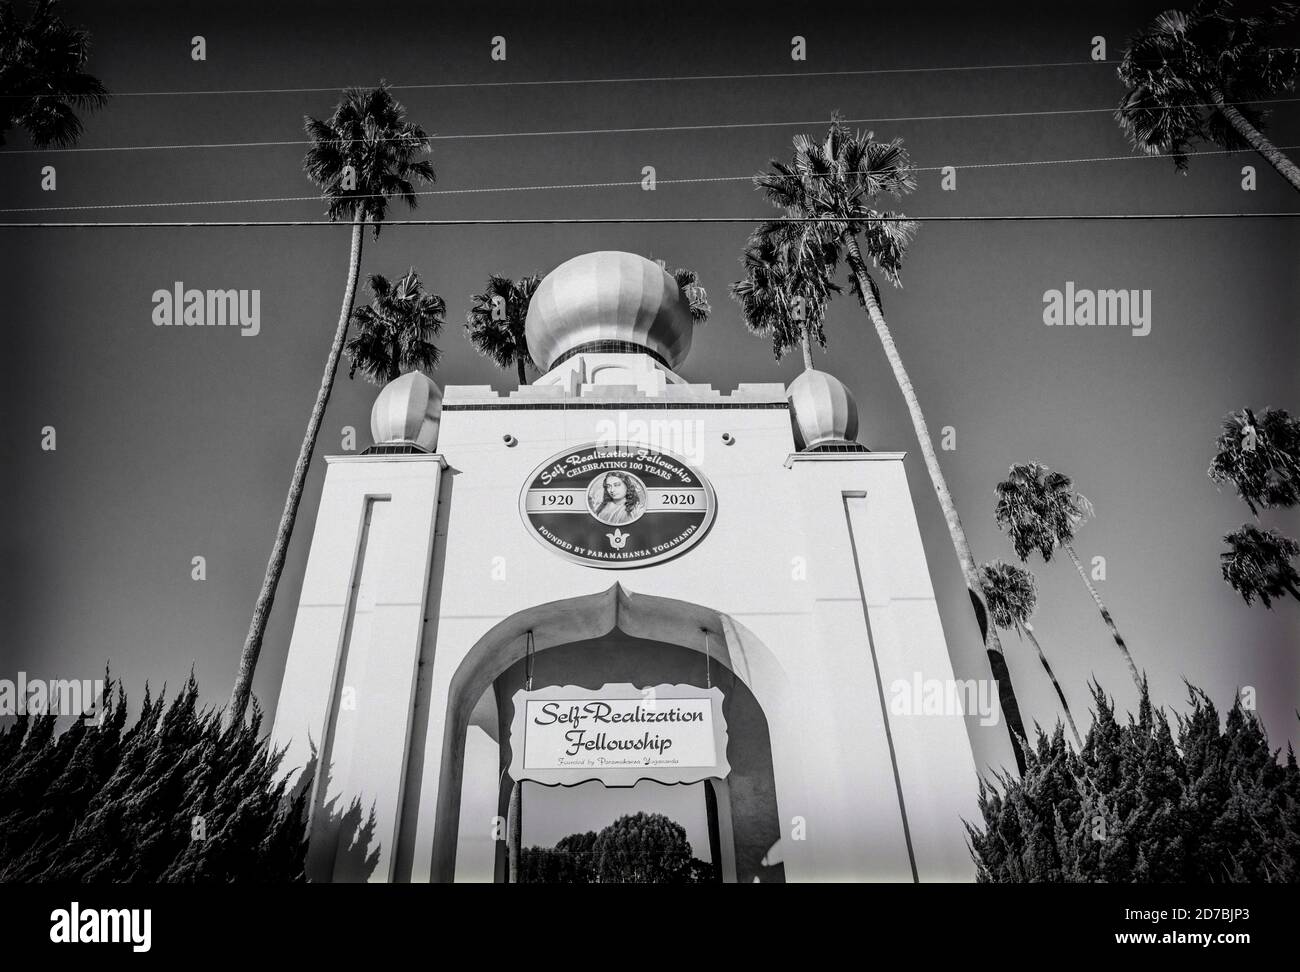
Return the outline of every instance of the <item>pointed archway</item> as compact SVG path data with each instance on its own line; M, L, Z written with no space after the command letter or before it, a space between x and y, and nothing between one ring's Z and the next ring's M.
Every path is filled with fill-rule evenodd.
M679 600L632 593L616 583L603 592L529 607L501 621L481 637L463 657L447 685L445 717L438 776L430 880L453 880L460 823L466 733L477 707L501 677L524 660L530 631L537 654L553 650L569 659L568 670L615 632L645 650L656 645L659 658L667 664L671 655L680 671L684 654L699 653L692 663L702 677L707 663L731 688L723 691L746 730L732 737L728 747L735 783L717 787L720 818L727 821L735 851L730 868L735 880L783 879L783 871L771 851L780 834L769 723L783 713L789 687L784 672L769 649L735 619L708 607ZM734 768L738 764L750 768L754 778L737 777ZM708 658L704 658L707 634Z

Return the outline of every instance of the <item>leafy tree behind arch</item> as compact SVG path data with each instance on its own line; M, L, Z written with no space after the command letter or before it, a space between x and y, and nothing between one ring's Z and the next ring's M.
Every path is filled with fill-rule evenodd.
M716 866L695 858L684 828L663 814L640 812L621 817L600 831L569 835L557 842L555 848L529 847L522 850L519 883L577 884L598 883L659 883L674 884L713 883L716 879Z

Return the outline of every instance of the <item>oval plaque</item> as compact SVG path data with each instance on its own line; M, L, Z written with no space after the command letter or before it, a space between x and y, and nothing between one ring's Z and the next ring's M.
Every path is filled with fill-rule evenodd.
M683 553L701 539L712 523L716 509L715 493L705 478L680 458L665 451L628 443L588 443L555 455L533 471L520 497L520 512L531 534L542 544L570 560L601 568L632 568L658 563Z

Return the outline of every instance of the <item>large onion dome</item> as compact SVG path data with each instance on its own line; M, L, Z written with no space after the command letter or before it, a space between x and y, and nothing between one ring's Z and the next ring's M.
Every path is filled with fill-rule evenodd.
M672 275L655 263L638 255L617 251L601 251L581 255L564 262L542 280L530 303L526 321L526 337L530 356L544 374L569 357L580 352L647 353L672 370L687 356L691 343L693 327L689 306Z
M391 381L379 392L371 411L371 432L375 446L413 446L425 452L432 452L436 449L442 406L442 391L434 381L421 372L410 372Z
M787 388L797 448L807 451L821 447L855 443L858 432L858 412L854 398L845 385L835 377L825 372L809 369L800 374Z

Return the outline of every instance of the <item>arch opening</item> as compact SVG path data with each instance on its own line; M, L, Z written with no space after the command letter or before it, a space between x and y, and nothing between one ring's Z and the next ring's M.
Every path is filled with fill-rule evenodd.
M730 881L784 881L784 869L773 849L779 845L780 829L768 718L761 695L777 698L781 673L768 649L730 618L706 607L669 599L629 593L617 583L603 593L528 608L499 623L467 652L450 683L435 828L432 880L509 880L512 875L510 846L547 848L569 836L598 832L613 812L677 810L696 859L707 861L719 878ZM695 784L640 783L637 787L545 786L528 780L519 789L509 775L514 693L524 686L531 669L534 689L552 685L597 689L610 684L715 686L723 693L722 712L727 728L728 777ZM486 826L486 815L505 825L506 832ZM532 631L533 655L528 658L527 635Z

